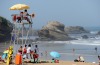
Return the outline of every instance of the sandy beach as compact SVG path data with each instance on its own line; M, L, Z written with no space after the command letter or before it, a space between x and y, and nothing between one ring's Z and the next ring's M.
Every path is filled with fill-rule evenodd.
M61 61L58 63L46 63L34 64L34 65L98 65L98 63L89 63L83 62L79 62L67 61ZM29 64L29 65L33 65L33 64Z
M79 62L67 61L61 61L58 63L50 63L52 62L44 63L23 63L23 65L100 65L97 63L93 63L83 62ZM6 65L6 63L0 63L0 65ZM9 65L13 65L15 64L11 64Z

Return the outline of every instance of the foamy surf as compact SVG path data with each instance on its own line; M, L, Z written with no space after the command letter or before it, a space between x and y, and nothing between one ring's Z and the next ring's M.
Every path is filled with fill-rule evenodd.
M100 40L88 39L84 40L86 39L80 39L82 40L78 40L66 41L41 41L33 42L33 44L40 44L38 43L47 44L74 44L87 45L100 45Z
M89 33L93 34L97 34L99 32L97 31L92 31Z
M78 40L70 41L70 44L74 44L87 45L100 45L100 40L96 40L88 39L89 40L85 39L87 40Z

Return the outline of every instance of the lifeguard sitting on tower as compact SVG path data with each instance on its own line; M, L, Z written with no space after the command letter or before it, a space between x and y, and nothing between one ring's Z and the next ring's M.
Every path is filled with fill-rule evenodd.
M16 21L16 19L19 24L20 22L21 24L22 20L27 20L28 23L31 24L33 23L30 21L31 17L34 17L34 14L30 14L32 15L28 14L28 13L26 9L25 8L24 12L20 12L19 16L18 14L11 15L13 16L13 21ZM30 19L27 17L30 16Z
M27 10L24 10L23 15L23 19L27 20L30 24L31 23L30 18L29 20L28 16L32 16L28 14Z

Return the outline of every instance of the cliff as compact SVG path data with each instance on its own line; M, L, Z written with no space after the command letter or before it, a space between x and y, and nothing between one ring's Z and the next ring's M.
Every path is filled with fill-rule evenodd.
M11 34L10 34L13 28L13 25L9 22L11 21L9 21L5 18L0 16L0 42L6 41L11 39Z

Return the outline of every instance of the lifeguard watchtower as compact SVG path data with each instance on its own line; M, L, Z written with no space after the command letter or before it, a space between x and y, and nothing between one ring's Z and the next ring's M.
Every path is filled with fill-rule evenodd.
M28 15L28 19L31 21L29 22L25 19L24 19L20 16L17 14L16 15L12 15L14 27L13 28L12 35L13 39L11 40L15 43L13 44L20 44L18 43L26 44L28 39L29 41L30 39L29 35L31 34L32 37L32 30L33 32L32 25L33 22L32 21L33 14L29 16ZM20 18L20 23L19 21Z
M30 15L27 13L27 9L31 8L27 5L23 4L16 4L9 8L11 10L19 10L19 14L12 14L11 17L12 15L13 25L13 29L11 35L12 33L11 42L12 44L13 42L14 46L14 50L13 53L16 54L16 50L19 50L17 49L15 49L16 48L15 45L16 44L22 44L22 45L27 43L27 40L29 39L29 35L30 31L32 34L33 29L32 28L32 22L33 24L32 19L34 16L34 14ZM12 56L8 57L7 61L7 65L9 65L11 60L10 58L12 58L10 57ZM23 9L24 11L25 12L22 11ZM15 51L15 52L14 53L14 51Z
M12 6L8 9L13 10L18 10L19 12L19 14L13 14L12 17L13 23L14 25L12 33L12 41L14 44L19 43L21 42L23 44L26 44L25 38L27 41L29 33L29 32L33 32L31 31L32 29L32 22L33 24L32 19L34 16L34 14L30 15L27 13L27 9L31 8L27 5L25 4L16 4ZM24 11L23 12L23 10L24 10ZM25 35L25 33L26 33L26 34ZM22 39L22 42L21 41ZM24 43L24 41L25 41L25 42ZM19 41L20 41L20 42L19 42Z

